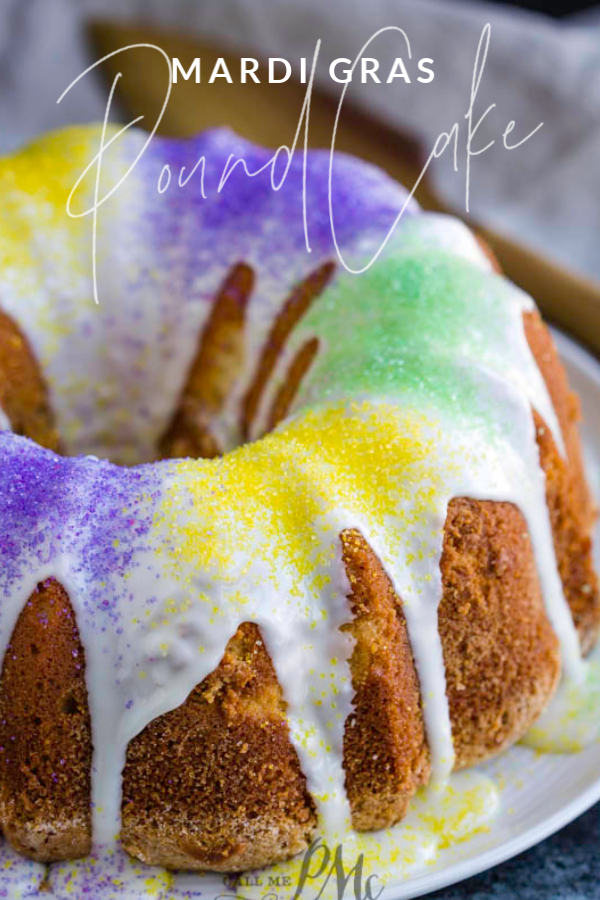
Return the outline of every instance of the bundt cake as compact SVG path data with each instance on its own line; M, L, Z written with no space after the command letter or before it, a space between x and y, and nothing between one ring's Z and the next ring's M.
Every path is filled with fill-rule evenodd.
M423 213L388 176L364 163L339 155L318 151L286 160L218 129L186 142L155 138L117 190L111 192L142 149L146 136L130 129L103 154L96 235L90 214L97 167L90 168L65 212L70 191L100 147L100 127L56 132L0 164L0 402L3 428L0 439L0 827L17 853L42 863L113 854L118 841L134 858L168 868L233 872L265 865L301 852L319 832L334 843L345 831L382 829L401 820L417 790L488 758L521 738L548 703L561 676L577 679L600 625L600 603L589 543L595 513L584 476L577 428L578 408L552 340L531 299L506 280L466 226L450 217Z

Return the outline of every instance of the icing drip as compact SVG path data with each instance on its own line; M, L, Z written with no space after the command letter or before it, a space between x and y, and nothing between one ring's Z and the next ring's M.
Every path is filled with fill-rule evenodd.
M120 778L128 742L156 717L180 705L195 686L217 667L229 639L244 620L258 623L286 697L291 735L328 838L334 843L349 825L342 759L343 725L351 709L352 694L348 660L352 648L339 627L350 619L337 537L344 528L357 528L381 558L403 603L424 700L424 710L435 775L440 779L451 770L453 757L436 612L441 594L439 568L446 508L454 495L524 501L535 553L543 567L553 561L540 468L526 444L535 445L528 404L513 404L506 419L517 424L513 441L491 441L475 429L449 428L447 422L389 402L366 400L329 404L299 415L272 435L214 461L165 462L124 471L93 459L63 460L13 436L0 439L4 500L0 512L13 537L5 563L0 648L2 654L20 611L36 584L53 574L64 585L74 607L85 652L94 751L92 773L93 831L96 843L108 846L119 832ZM33 517L37 525L35 553L28 538ZM562 596L549 595L560 618ZM7 491L10 483L22 485L17 498Z
M0 431L4 430L9 431L11 430L11 426L10 422L8 418L0 406Z
M307 179L312 259L303 250L300 159L280 192L237 171L215 202L203 200L199 181L159 197L154 185L164 162L189 170L206 153L206 181L217 180L228 153L242 154L257 169L270 155L220 131L186 143L157 140L134 174L101 211L98 249L100 307L91 301L89 220L66 219L62 204L99 136L96 129L76 129L46 139L0 167L5 204L0 212L0 283L3 305L22 327L43 365L66 449L141 464L125 470L95 457L60 458L19 437L0 433L0 516L10 540L0 540L0 659L27 600L38 583L55 576L70 596L84 649L93 741L92 789L94 854L117 859L122 776L128 743L155 718L178 707L220 661L228 641L244 621L258 624L285 697L290 735L318 810L321 830L331 845L349 840L350 810L344 787L343 735L353 696L349 665L353 642L341 628L351 617L339 533L356 528L379 557L403 605L420 687L438 806L454 760L437 613L442 594L440 563L448 503L456 497L514 502L524 512L550 620L561 643L564 668L575 680L582 670L577 637L558 575L531 410L537 410L564 451L556 415L524 334L523 315L534 308L530 299L496 274L466 227L441 215L419 214L413 205L377 264L358 279L339 269L299 319L268 378L251 424L251 437L260 438L291 362L308 341L319 342L284 420L273 433L240 447L244 404L272 325L295 287L334 258L325 209L328 154L310 154ZM210 430L228 453L220 459L166 461L147 465L170 421L216 296L228 274L242 263L254 273L245 288L244 351L238 380L217 410ZM404 198L403 190L370 168L344 158L336 168L336 229L346 257L358 261L372 256ZM103 177L116 180L140 147L142 135L129 131L122 154L109 157ZM133 885L141 867L118 858ZM412 818L425 815L418 800ZM67 865L55 877L69 879Z

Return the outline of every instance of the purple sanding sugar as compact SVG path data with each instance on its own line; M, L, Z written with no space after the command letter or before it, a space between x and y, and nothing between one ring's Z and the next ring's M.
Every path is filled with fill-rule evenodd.
M59 456L38 446L33 441L8 433L0 433L0 519L4 524L0 538L0 591L7 597L18 581L31 571L50 566L63 554L72 553L71 572L84 581L87 607L116 615L117 597L105 588L107 583L131 569L134 552L143 547L151 526L155 500L158 495L159 469L149 465L132 468L122 468L92 457L68 458Z
M175 283L180 302L198 302L195 280L208 263L226 270L241 258L252 264L260 275L268 274L278 282L293 262L316 268L324 259L336 259L328 200L329 151L310 150L306 162L306 223L310 252L306 248L303 202L304 161L302 152L297 152L280 189L273 190L270 166L252 178L246 172L257 172L271 160L275 150L260 148L225 129L215 129L185 140L155 137L132 175L138 185L125 208L119 208L124 234L130 234L131 245L125 248L129 260L137 259L127 272L125 289L140 291L147 285L156 292L155 272ZM380 245L406 200L406 191L386 174L362 161L340 154L335 157L332 181L332 205L337 241L346 260L358 238ZM168 164L172 180L163 194L158 194L159 173ZM219 192L219 185L229 159L245 161L236 166ZM200 165L187 184L178 186L182 167L186 179L203 156L205 160L204 177ZM286 154L279 155L275 185L279 182L286 166ZM404 213L409 217L418 210L411 202Z
M259 147L237 136L227 129L215 129L185 140L154 138L139 165L139 174L148 191L158 194L157 185L163 165L169 165L172 179L166 191L151 204L156 214L154 225L164 240L185 238L186 216L194 221L194 237L198 244L205 240L218 254L220 245L226 248L238 240L240 252L253 242L264 223L274 218L280 226L270 232L266 252L278 257L286 253L306 253L303 213L304 160L301 148L295 153L281 188L273 190L270 166L252 178L246 172L256 173L268 163L275 151ZM335 153L332 178L332 208L337 240L342 247L355 239L357 235L367 236L372 233L382 237L392 225L407 194L398 184L375 167L341 153ZM306 161L306 210L308 239L315 257L334 254L328 198L330 155L328 150L309 150ZM283 152L278 158L274 183L280 183L288 158ZM182 188L178 183L182 167L186 179L203 156L205 161L203 182L201 165ZM219 192L219 187L227 162L231 158L230 166L239 160ZM406 216L416 212L416 204L408 204Z

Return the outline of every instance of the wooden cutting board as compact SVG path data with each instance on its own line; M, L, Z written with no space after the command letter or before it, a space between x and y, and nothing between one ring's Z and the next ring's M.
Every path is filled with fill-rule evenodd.
M243 136L263 145L276 147L283 143L292 144L307 87L291 80L281 84L247 82L244 86L218 79L212 85L179 79L173 90L159 129L162 134L181 137L218 125L227 125ZM535 252L470 221L493 249L505 273L536 299L545 316L600 354L600 285L566 270ZM389 127L345 103L337 134L336 148L352 153L378 165L406 186L412 187L422 168L424 155L415 144ZM103 64L106 77L111 83L117 72L123 73L117 87L117 96L129 115L144 115L147 127L153 126L165 96L168 79L167 65L160 54L149 49L137 49L113 57ZM97 59L131 44L148 43L160 46L170 58L178 57L186 71L196 57L201 57L203 72L209 71L221 55L233 71L238 71L240 55L256 56L252 50L235 54L207 42L157 32L144 26L127 26L98 22L91 27L91 36ZM314 90L310 112L309 145L330 148L337 100ZM415 193L423 208L447 212L424 178Z

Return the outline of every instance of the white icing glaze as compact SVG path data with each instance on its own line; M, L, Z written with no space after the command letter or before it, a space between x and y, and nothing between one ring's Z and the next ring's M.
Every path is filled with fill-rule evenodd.
M557 578L553 578L553 548L529 405L508 386L504 401L519 428L515 445L492 449L475 434L462 435L440 423L422 422L418 439L427 446L426 471L438 478L434 504L425 516L420 495L402 491L402 472L398 474L396 512L379 523L361 503L354 504L343 473L334 473L317 452L304 455L296 445L278 446L264 458L275 464L282 458L299 505L321 513L314 524L317 553L324 561L304 575L298 574L295 545L285 545L285 535L275 534L268 499L254 507L251 523L231 521L228 509L205 509L201 499L220 478L220 462L161 464L159 511L175 500L175 515L157 516L148 544L133 555L128 583L126 615L116 623L106 618L101 635L86 609L87 587L77 541L89 538L72 523L76 541L58 564L33 570L4 609L1 655L22 607L37 583L53 575L63 584L75 609L85 654L94 750L92 775L93 831L96 844L109 846L119 832L120 778L128 742L156 717L182 704L192 689L218 665L228 640L244 620L258 623L286 696L291 736L320 813L323 831L333 843L347 829L348 812L342 763L343 726L351 709L352 693L348 663L351 642L338 630L350 617L336 537L344 528L358 528L382 560L403 603L422 693L435 780L443 780L452 769L453 755L436 612L441 595L439 568L446 508L453 496L509 500L524 507L552 622L568 652L567 636L575 631ZM223 563L204 569L195 558L169 557L164 548L190 534L210 538ZM411 437L412 410L407 423L394 407L383 404L401 445L405 428ZM345 408L344 421L372 412L368 410ZM256 533L257 510L266 532ZM404 522L421 522L407 535ZM423 475L418 467L412 475L418 485ZM146 601L153 596L152 615ZM320 574L318 591L313 580Z

